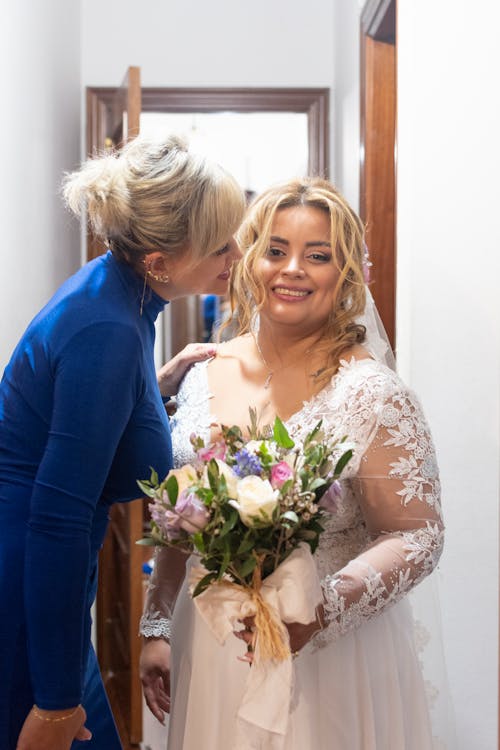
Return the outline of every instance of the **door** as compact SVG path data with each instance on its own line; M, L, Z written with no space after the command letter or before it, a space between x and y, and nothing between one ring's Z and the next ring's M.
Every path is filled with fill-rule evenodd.
M97 652L104 682L125 750L139 744L142 738L142 696L138 668L140 644L138 633L139 621L142 610L142 548L134 543L143 536L143 501L139 499L131 503L115 504L111 509L109 530L100 556L99 584L96 605ZM87 91L87 142L89 155L119 147L139 133L141 103L140 68L130 67L121 86L115 90L106 90L106 96L101 98L97 105L91 100L96 90ZM89 232L87 240L87 259L89 260L106 251L104 245Z
M393 349L395 345L396 198L395 194L396 164L396 0L367 0L361 18L361 63L360 67L361 115L361 142L360 207L361 216L366 226L366 238L373 266L371 290Z

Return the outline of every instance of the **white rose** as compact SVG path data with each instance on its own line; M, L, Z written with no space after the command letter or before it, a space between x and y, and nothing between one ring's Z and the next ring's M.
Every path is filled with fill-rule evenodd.
M191 464L187 464L178 469L172 469L169 473L166 478L167 479L173 476L177 479L178 487L178 495L180 496L184 490L196 483L197 477L196 469Z
M227 488L227 495L232 498L237 498L237 490L238 478L237 476L229 465L220 459L214 458L218 466L220 475L225 477ZM208 474L207 467L204 468L203 481L205 487L209 488Z
M279 494L279 490L273 490L269 480L258 477L254 475L250 475L238 481L237 486L237 501L231 500L230 504L237 509L243 523L248 526L252 526L254 519L271 522L272 514L278 503Z

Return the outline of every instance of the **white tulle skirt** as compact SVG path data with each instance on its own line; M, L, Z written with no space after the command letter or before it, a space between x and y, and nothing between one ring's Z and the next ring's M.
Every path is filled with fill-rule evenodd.
M219 645L193 604L185 584L179 596L173 619L172 712L170 717L168 750L274 750L429 750L445 746L433 741L426 691L413 636L414 630L409 602L403 600L350 634L321 648L308 645L294 661L294 686L289 725L286 736L268 735L249 744L240 736L236 737L236 717L250 666L237 660L244 651L244 644L231 636L223 647Z

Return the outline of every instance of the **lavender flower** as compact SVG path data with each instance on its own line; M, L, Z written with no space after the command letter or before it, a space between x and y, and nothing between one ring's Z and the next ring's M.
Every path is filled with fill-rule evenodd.
M235 474L240 478L251 475L260 475L262 471L262 466L258 457L244 448L243 448L234 455L236 462L236 464L232 467Z

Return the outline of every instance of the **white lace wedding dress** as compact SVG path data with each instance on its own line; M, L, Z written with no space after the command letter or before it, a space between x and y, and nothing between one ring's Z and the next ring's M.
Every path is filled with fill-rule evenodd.
M419 403L394 372L372 359L344 362L334 379L286 423L295 440L306 434L320 420L340 437L345 435L356 444L355 454L344 474L342 494L324 532L315 556L323 588L329 626L309 643L294 661L294 689L287 737L276 735L251 748L285 750L427 750L447 747L433 736L428 701L417 650L413 617L406 594L435 568L442 549L443 533L437 465L430 435ZM175 574L161 563L164 551L159 550L140 630L146 635L170 635L173 656L172 677L173 709L170 720L168 750L235 750L235 719L249 667L236 659L245 647L234 637L221 648L196 610L184 582L175 604ZM210 425L217 418L211 414L206 363L191 368L178 395L178 410L172 422L176 465L194 459L189 436L195 431L208 440Z

